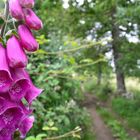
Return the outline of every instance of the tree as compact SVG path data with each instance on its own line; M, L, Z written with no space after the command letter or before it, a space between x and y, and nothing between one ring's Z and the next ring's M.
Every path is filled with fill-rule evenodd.
M135 43L130 43L130 38L132 37L131 33L138 32L132 36L136 37L140 35L138 31L139 27L139 14L138 14L140 10L139 6L139 2L137 0L133 1L129 0L108 0L104 1L100 0L94 0L88 1L86 0L82 3L80 3L76 0L69 0L69 8L65 9L63 7L63 1L48 1L42 2L42 5L46 6L49 14L50 20L47 22L46 27L49 27L48 33L52 34L52 31L57 32L61 36L71 36L75 38L80 38L84 40L88 37L97 41L108 36L112 37L112 43L108 42L105 47L100 48L103 56L108 52L113 52L112 60L114 60L115 69L117 85L117 91L121 93L126 92L125 79L126 74L133 75L128 71L134 71L137 73L138 70L136 61L137 63L138 57L139 59L138 51L136 51L137 56L132 52L128 50L131 48L138 45ZM131 59L130 64L126 63ZM97 68L100 68L100 64L98 64ZM50 9L49 5L53 5ZM39 9L39 13L43 13ZM135 26L137 26L137 30L136 32ZM135 51L139 49L135 47ZM132 55L132 58L128 57ZM37 1L40 2L40 0ZM100 78L100 73L99 76Z

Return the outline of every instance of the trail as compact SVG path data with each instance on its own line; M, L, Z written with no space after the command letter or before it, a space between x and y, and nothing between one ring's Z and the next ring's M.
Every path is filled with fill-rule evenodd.
M85 100L83 104L83 106L85 106L90 114L92 121L93 119L92 126L92 130L95 134L96 136L96 140L115 140L112 135L111 131L110 130L104 123L102 119L98 113L97 113L96 109L96 105L97 99L91 95L90 94L86 94L85 96Z

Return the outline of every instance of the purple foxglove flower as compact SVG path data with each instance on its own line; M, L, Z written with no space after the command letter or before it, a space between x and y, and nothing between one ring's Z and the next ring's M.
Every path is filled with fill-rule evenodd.
M5 126L5 124L3 120L1 118L0 120L0 132Z
M19 127L19 130L21 134L21 138L24 138L28 132L32 127L33 126L34 118L35 117L31 116L29 117L24 119L21 123Z
M25 71L26 79L27 77L30 82L30 86L31 85L29 89L27 91L25 95L25 98L30 105L34 99L35 100L37 97L38 96L40 95L43 90L44 89L40 89L35 86L32 82L28 73L26 72L28 71Z
M13 102L12 102L8 99L3 98L5 97L0 97L0 115L1 115L7 110L11 108L17 107L17 104Z
M24 48L28 51L34 52L35 51L39 48L39 45L33 36L32 33L29 28L25 25L20 25L18 28L18 35L19 33L21 43L23 47Z
M10 96L12 100L14 100L18 101L22 99L26 93L30 86L29 80L25 77L23 69L19 68L20 69L12 69L11 72L12 76L14 80L14 82L10 88L9 91Z
M6 126L10 126L11 125L15 127L16 129L17 124L19 124L24 116L24 114L21 109L22 108L16 107L8 109L1 115L0 116L0 120L3 121L4 125Z
M20 20L24 19L24 16L21 5L20 6L19 0L9 0L9 10L12 16L13 17L18 20Z
M42 28L43 26L42 22L36 14L30 9L24 9L23 12L24 12L25 20L26 25L31 29L38 30Z
M29 114L30 116L33 111L34 110L30 109L30 107L23 104L22 100L20 103L19 101L19 105L25 115L26 116L22 119L25 119L25 117L29 116Z
M12 135L17 128L18 127L16 127L19 122L20 124L24 115L24 114L21 109L22 108L16 107L12 107L14 108L10 108L5 111L5 112L0 115L0 128L3 128L1 129L0 130L0 140L13 140L11 139Z
M6 56L6 51L4 47L0 44L0 94L2 92L6 92L9 88L11 84L12 80L12 79L9 69Z
M7 42L7 49L6 49L8 61L9 66L13 68L22 68L26 66L28 62L26 55L24 52L23 48L21 47L20 43L16 37L14 36L12 36Z
M0 98L4 98L5 100L10 101L11 99L8 91L0 94Z
M35 100L37 97L38 96L39 96L43 90L38 88L32 84L29 90L28 89L25 95L25 98L30 105L34 99Z
M20 2L21 6L26 8L30 8L34 7L34 0L20 0Z
M6 127L1 130L0 131L0 140L13 140L12 137L13 134L15 130L15 128L11 126L8 126Z

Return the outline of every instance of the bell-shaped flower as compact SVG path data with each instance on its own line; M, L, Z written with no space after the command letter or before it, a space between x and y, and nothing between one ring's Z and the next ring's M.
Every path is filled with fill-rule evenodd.
M15 130L16 129L12 126L7 126L1 130L0 131L0 140L13 140L12 136Z
M12 69L11 72L12 76L14 80L13 84L12 85L9 90L9 93L12 100L18 101L22 99L26 93L30 86L29 80L25 77L24 73L22 68L18 68L20 69Z
M35 117L32 116L25 118L21 123L19 127L19 130L21 134L21 138L25 138L25 137L28 132L32 127L33 126L34 118Z
M12 102L8 99L3 98L5 97L0 97L0 115L1 115L7 110L11 108L17 107L17 104L13 102Z
M26 78L30 81L30 85L31 85L29 89L27 91L25 95L25 98L30 105L34 99L35 100L37 97L38 96L42 93L43 89L40 89L35 86L32 82L32 80L31 80L29 75L27 71L25 71Z
M12 79L9 69L6 56L6 51L4 47L0 44L0 93L5 92L9 89L10 85L11 85Z
M21 6L26 8L30 8L34 7L34 0L20 0L20 2Z
M24 48L28 51L34 52L35 51L39 48L39 45L35 39L32 33L29 28L25 25L19 25L18 30L18 32L23 49Z
M13 140L11 139L12 137L12 136L17 128L18 124L20 124L21 123L23 119L22 118L24 117L24 113L22 112L21 108L17 106L17 107L10 108L6 110L3 114L0 115L0 121L4 123L0 123L4 126L0 131L0 140Z
M10 108L6 110L3 114L0 115L0 120L3 121L5 126L10 126L11 125L15 127L18 125L16 124L19 124L24 116L24 114L21 109L22 108L16 107L12 108Z
M13 68L21 68L26 67L26 66L28 62L27 57L23 49L20 44L20 43L17 38L16 36L15 38L14 34L7 42L7 47L6 49L8 61L9 66Z
M43 26L42 22L38 16L30 9L26 9L26 8L22 11L24 12L25 20L26 25L31 29L38 30L42 28Z
M23 119L27 118L27 116L31 115L33 111L30 107L30 106L25 105L21 100L18 104L22 110L25 116L24 118L23 116Z
M40 94L41 94L43 90L38 88L32 84L31 83L31 88L30 86L29 91L28 89L25 95L25 98L30 105L34 99L35 100Z
M24 18L24 16L21 5L20 6L19 0L9 0L9 10L12 16L13 17L18 20L23 20Z
M5 124L3 120L1 118L0 120L0 132L5 126Z

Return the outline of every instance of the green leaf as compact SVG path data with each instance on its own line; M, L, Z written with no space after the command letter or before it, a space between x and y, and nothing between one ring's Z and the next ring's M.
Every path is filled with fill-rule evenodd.
M47 131L51 129L49 128L51 127L45 126L41 129Z
M56 127L51 127L50 130L54 131L58 131L58 128Z
M4 24L5 21L4 20L0 15L0 26Z
M43 137L47 137L47 134L45 134L41 133L43 134L39 134L36 136L36 140L42 140Z
M25 139L26 140L35 140L37 139L33 136L30 136Z

